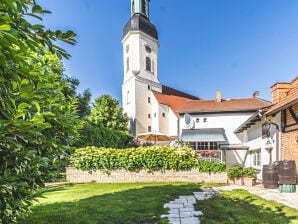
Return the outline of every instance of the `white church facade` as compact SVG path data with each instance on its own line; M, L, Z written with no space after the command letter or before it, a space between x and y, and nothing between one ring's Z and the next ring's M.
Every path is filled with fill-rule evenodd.
M242 134L235 131L255 114L257 114L263 107L268 107L271 103L260 98L258 92L254 93L252 97L240 99L223 99L220 92L217 92L216 99L210 100L204 100L199 98L161 84L159 80L158 65L158 53L159 47L158 34L156 28L149 20L149 0L131 0L131 17L124 28L122 41L123 49L124 77L122 87L122 103L123 109L130 119L129 127L129 131L132 136L137 136L144 133L151 132L160 132L174 139L178 139L189 143L194 150L198 150L204 153L211 151L216 151L221 152L214 154L217 159L228 164L237 163L246 163L247 153L249 149L249 145L244 143Z

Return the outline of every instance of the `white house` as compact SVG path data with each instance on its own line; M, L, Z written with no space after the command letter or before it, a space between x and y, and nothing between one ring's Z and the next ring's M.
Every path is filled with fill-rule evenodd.
M179 131L181 140L189 143L194 150L199 150L202 156L207 158L214 157L230 165L236 163L244 163L247 154L248 146L244 144L241 138L233 132L254 114L258 113L261 109L270 105L270 102L260 99L257 93L251 98L235 99L221 99L221 92L217 92L217 96L216 100L192 100L187 102L178 110L180 115L179 124ZM217 152L213 152L214 149Z

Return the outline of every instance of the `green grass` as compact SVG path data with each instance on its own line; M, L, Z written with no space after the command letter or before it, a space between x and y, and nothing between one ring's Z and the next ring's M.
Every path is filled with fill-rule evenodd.
M188 195L195 191L199 190L198 184L185 184L181 183L171 184L164 183L144 184L101 184L93 183L91 184L79 184L58 186L49 188L49 192L45 193L43 198L39 199L40 203L35 205L32 209L33 213L26 218L17 222L21 224L71 224L136 224L166 223L166 220L160 221L160 214L167 214L167 209L162 208L164 204L176 198L180 195Z
M203 187L221 186L213 184L201 184L203 185L181 183L123 184L105 184L92 183L88 184L72 184L53 187L49 187L47 192L43 194L44 198L39 199L40 203L35 204L32 208L33 213L26 218L18 221L19 224L108 224L163 224L167 223L166 219L160 220L160 214L167 214L167 209L162 208L164 204L176 198L181 195L189 195ZM211 199L197 202L196 210L202 210L204 214L200 219L202 224L217 223L244 223L269 224L298 223L298 211L275 202L265 200L259 197L242 190L237 190L233 191L225 191Z
M274 201L269 201L265 200L258 196L251 194L244 190L235 190L231 191L225 191L211 199L198 202L196 206L196 210L202 210L204 215L200 219L202 224L211 224L215 223L232 224L261 224L281 224L298 223L298 210L288 207L282 204L278 203Z

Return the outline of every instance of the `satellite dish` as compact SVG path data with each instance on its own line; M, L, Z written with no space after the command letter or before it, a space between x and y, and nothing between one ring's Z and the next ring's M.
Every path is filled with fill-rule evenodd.
M195 125L195 123L190 114L189 113L185 113L184 118L185 123L187 128L189 129L193 129Z

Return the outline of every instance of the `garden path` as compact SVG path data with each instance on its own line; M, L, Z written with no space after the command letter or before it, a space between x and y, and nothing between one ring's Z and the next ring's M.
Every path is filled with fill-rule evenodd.
M298 209L298 193L282 193L277 189L265 189L262 185L258 185L251 187L247 186L229 185L230 186L214 187L212 188L217 191L224 190L244 189L251 193L259 196L267 200L272 200L293 208Z

